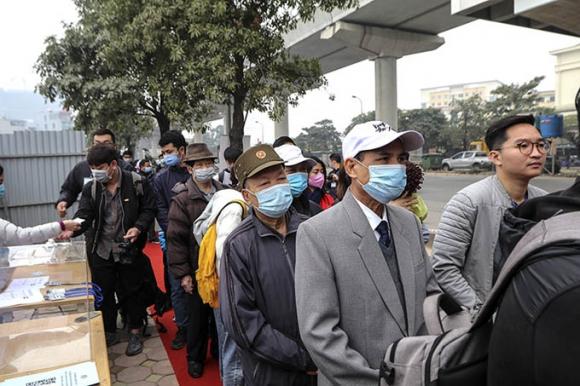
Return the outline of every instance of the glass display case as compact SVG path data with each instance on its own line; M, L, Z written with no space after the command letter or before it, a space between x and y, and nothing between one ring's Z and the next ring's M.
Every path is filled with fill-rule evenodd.
M30 374L40 373L81 363L101 363L104 357L108 379L108 361L100 313L94 311L94 305L101 297L100 290L91 284L91 279L86 257L85 242L55 242L43 244L0 248L0 382L10 380L12 384L19 384L14 381Z

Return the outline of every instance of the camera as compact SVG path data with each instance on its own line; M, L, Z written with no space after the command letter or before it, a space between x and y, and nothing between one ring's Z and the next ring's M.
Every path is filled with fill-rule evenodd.
M139 251L135 244L127 241L124 241L117 244L119 251L119 262L122 264L132 264L139 255Z

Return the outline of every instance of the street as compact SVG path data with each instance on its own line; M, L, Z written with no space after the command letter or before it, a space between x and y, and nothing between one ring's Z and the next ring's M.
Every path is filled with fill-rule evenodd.
M466 186L489 176L485 174L474 175L472 174L437 174L433 173L425 175L425 180L422 188L419 193L423 196L429 208L429 214L425 222L432 229L436 229L444 206L454 194ZM565 189L573 184L575 178L561 177L542 176L533 180L532 184L549 192L553 192Z

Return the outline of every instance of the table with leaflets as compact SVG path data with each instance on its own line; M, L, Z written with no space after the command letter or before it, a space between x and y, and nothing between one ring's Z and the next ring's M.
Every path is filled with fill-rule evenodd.
M110 376L103 324L100 312L94 311L94 293L91 288L84 241L0 248L0 385L65 385L70 386L95 384L110 385Z

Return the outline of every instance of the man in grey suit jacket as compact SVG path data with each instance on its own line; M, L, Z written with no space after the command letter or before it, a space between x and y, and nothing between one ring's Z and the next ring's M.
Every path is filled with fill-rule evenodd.
M389 344L402 337L418 334L423 325L422 304L428 290L435 289L431 267L422 241L420 224L417 218L407 210L385 204L401 195L406 183L404 163L407 152L422 147L423 139L419 133L412 131L398 133L382 122L375 121L358 125L344 138L343 151L346 171L352 182L342 202L302 224L298 231L295 279L298 321L302 340L319 369L318 385L378 385L380 365Z

